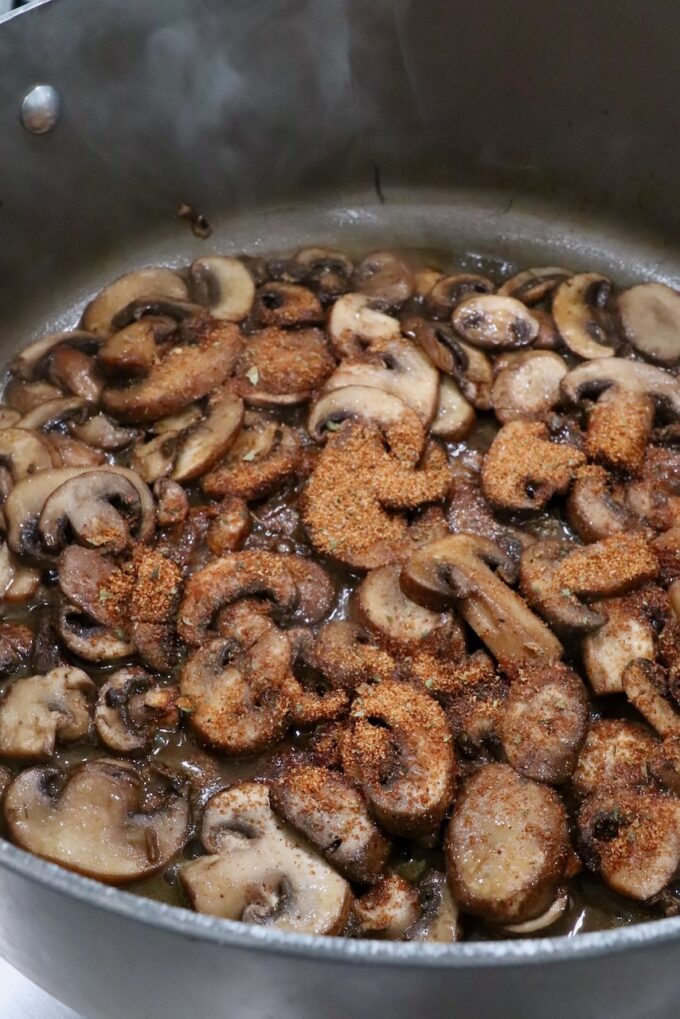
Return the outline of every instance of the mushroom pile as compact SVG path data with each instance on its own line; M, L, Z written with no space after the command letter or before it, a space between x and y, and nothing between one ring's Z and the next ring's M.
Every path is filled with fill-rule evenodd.
M376 250L357 263L336 249L304 248L289 258L202 256L186 269L144 268L114 280L88 303L76 328L42 337L14 357L0 410L0 831L19 846L80 874L156 896L212 915L291 931L362 938L439 941L587 930L591 907L615 921L680 912L680 560L680 294L658 282L617 289L606 276L554 267L531 268L504 279L409 265L399 253Z

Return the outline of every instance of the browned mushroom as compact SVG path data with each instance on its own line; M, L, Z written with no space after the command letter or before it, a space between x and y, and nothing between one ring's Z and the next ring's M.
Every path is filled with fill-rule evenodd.
M308 431L318 441L328 438L333 432L338 430L343 421L350 420L378 426L381 430L392 454L398 459L416 464L420 457L425 441L425 431L417 413L400 398L376 388L360 385L348 385L325 394L313 405L308 422Z
M365 349L378 341L387 342L400 338L401 334L399 320L374 307L368 297L362 294L346 294L334 303L329 319L328 326L329 337L333 350L338 357L359 357Z
M388 680L377 685L359 687L351 709L349 724L342 741L342 756L344 768L349 777L359 784L377 821L388 831L407 836L431 836L439 826L452 800L455 780L455 762L451 733L443 710L425 691L409 684Z
M252 276L247 267L240 259L226 256L205 256L194 261L189 270L192 289L195 299L208 306L210 313L214 318L231 322L240 322L249 314L255 297L255 284Z
M208 403L206 413L202 420L187 431L179 441L171 477L176 481L184 483L195 480L203 475L221 459L233 445L240 431L243 418L243 403L241 399L228 391L214 395Z
M532 543L532 537L524 531L496 519L491 508L484 498L476 481L471 478L455 476L450 494L447 515L447 522L450 532L473 534L497 543L508 556L508 564L500 566L500 575L509 583L513 583L517 578L517 567L522 549Z
M484 294L480 296L470 297L458 304L452 314L452 324L457 333L469 343L482 349L497 350L515 349L529 345L537 338L539 330L539 322L523 303L511 297L504 297L492 294Z
M41 471L60 466L60 459L45 437L29 429L13 427L9 427L0 430L0 462L9 469L13 483Z
M625 290L618 296L618 307L625 336L634 348L646 358L666 366L676 366L680 360L680 296L676 291L661 283L643 283Z
M10 379L4 392L4 400L10 408L17 411L23 416L46 401L60 398L64 395L59 388L43 381L29 382L21 382L16 379Z
M597 631L605 622L607 617L594 606L583 604L569 587L565 586L559 579L558 570L561 563L571 551L571 546L555 539L536 542L523 550L520 562L519 581L521 590L531 607L537 610L551 625L557 634L565 637Z
M96 689L94 684L84 672L75 668L57 668L44 675L36 675L16 680L5 692L0 701L0 756L24 760L47 760L54 754L56 743L74 742L86 736L90 725L89 705L93 701Z
M304 270L303 280L317 293L321 300L333 300L346 292L353 269L353 265L350 259L343 253L338 250L315 247L308 247L299 250L293 258L293 262Z
M178 692L177 687L161 687L145 670L135 667L131 667L115 672L100 689L94 717L98 738L111 750L118 753L133 755L145 753L150 749L156 732L159 728L170 729L177 727L178 715L176 704Z
M175 623L180 596L182 580L180 568L166 556L157 551L138 545L135 549L128 569L133 575L133 583L129 604L120 606L128 613L124 620L139 656L147 667L165 673L174 665L175 651Z
M662 738L680 736L680 712L669 696L668 682L665 672L661 666L650 660L639 658L628 663L622 675L623 690L630 702Z
M61 388L90 403L94 404L98 402L101 394L103 384L102 379L97 370L95 359L77 348L66 345L60 345L49 356L48 376L50 381Z
M465 398L456 384L451 378L444 376L440 381L439 398L436 414L430 428L430 434L451 442L459 441L467 436L474 427L476 419L475 411Z
M597 273L582 273L573 276L559 284L554 293L552 304L552 312L556 326L566 345L575 354L587 360L613 356L615 352L616 337L611 306L613 288L611 280Z
M393 873L382 878L367 892L354 901L353 916L357 925L359 935L397 940L403 939L408 929L414 926L420 917L419 901L417 891L403 877Z
M623 493L617 493L611 477L603 467L590 464L578 468L566 505L569 524L584 542L595 542L616 533L630 531L635 525L635 517L626 507Z
M662 788L672 793L676 796L680 793L680 738L671 735L660 742L653 743L651 752L645 762L645 768Z
M281 930L317 934L335 934L343 928L351 905L352 897L349 885L317 854L310 849L298 836L278 822L271 808L267 785L245 782L218 793L206 803L201 830L201 841L209 854L182 865L180 879L194 909L229 919L273 926Z
M603 789L615 786L625 786L629 787L645 785L649 782L648 762L653 759L658 741L641 725L624 719L594 719L591 724L579 757L577 767L572 776L572 788L580 798L585 798Z
M657 558L643 535L621 533L572 551L562 560L556 571L554 579L558 589L566 589L576 596L594 596L599 597L622 594L654 579L659 569Z
M102 340L89 331L75 329L48 334L30 344L18 353L11 363L10 368L13 376L17 379L30 382L44 375L52 355L63 349L91 354L97 351Z
M106 456L102 451L94 449L86 444L68 436L52 432L48 440L64 467L97 467L107 462Z
M401 649L436 646L450 639L449 614L432 611L414 602L405 595L399 583L400 567L396 565L386 565L369 572L358 587L356 595L356 609L360 620L373 631L388 648ZM366 674L363 679L371 678Z
M252 522L251 514L245 501L237 497L227 496L220 506L217 514L210 524L206 533L206 542L211 551L218 557L240 549L251 530Z
M301 460L301 452L299 440L293 430L284 424L246 412L243 427L225 459L201 478L201 486L206 494L213 497L236 496L249 500L264 497L280 486L296 472Z
M116 451L125 447L139 438L139 432L134 429L121 427L103 414L96 414L82 423L74 422L70 425L71 434L77 439L99 449L107 451Z
M182 523L189 514L189 503L187 495L182 486L174 480L163 478L155 482L153 488L154 495L157 501L157 508L156 513L158 525L162 527L169 527Z
M475 295L492 294L496 291L492 281L484 276L471 273L458 273L439 278L424 296L423 307L427 314L433 318L445 320L449 319L455 308L463 301Z
M118 312L135 300L140 298L155 297L181 301L187 299L188 293L186 285L178 273L166 268L145 268L128 273L115 280L107 286L89 303L83 314L82 322L83 328L104 339L113 331L112 321Z
M419 883L417 890L421 916L415 923L405 931L405 940L446 943L456 942L460 937L459 910L451 894L445 875L439 871L431 870Z
M559 284L573 275L569 271L560 267L544 267L532 268L521 271L504 282L498 290L499 295L512 297L530 306L541 302L551 295Z
M315 641L313 655L314 663L332 686L352 692L364 682L388 680L394 678L397 667L394 657L379 646L372 636L355 623L336 619L322 627Z
M176 459L179 436L173 432L163 432L148 441L135 445L130 458L130 466L146 484L152 484L161 479L166 477L171 473Z
M261 327L289 328L316 324L324 321L324 312L319 300L312 290L299 284L275 281L265 283L257 289L251 313L254 322Z
M323 332L319 329L302 329L294 331L271 327L250 335L239 362L236 373L238 390L248 405L259 407L289 406L303 402L309 399L313 391L322 386L335 367L335 360L331 355Z
M586 636L583 643L583 660L587 676L595 693L599 695L623 692L622 678L625 668L632 661L638 658L654 658L655 652L654 629L651 616L645 605L645 588L620 598L608 598L597 602L598 610L607 615L607 621L596 633Z
M30 658L33 651L35 635L31 628L23 624L10 622L0 622L0 676L8 675Z
M520 419L537 421L545 420L561 398L560 383L568 370L565 361L556 354L549 351L526 351L513 356L512 360L496 374L491 394L494 412L502 423Z
M148 876L163 868L182 847L186 839L189 819L188 801L175 777L157 768L148 768L144 774L127 762L98 759L79 765L66 775L50 768L35 768L24 771L15 779L5 794L4 813L12 839L23 848L74 871L110 884L122 884Z
M87 406L80 397L72 396L70 397L61 397L47 401L32 409L20 419L19 427L26 429L53 431L57 428L70 425L81 420L87 411Z
M507 764L489 764L477 770L464 786L459 796L448 828L446 847L448 876L455 899L463 909L494 923L517 923L539 916L553 901L564 876L569 852L567 821L563 806L556 794L545 786L517 775Z
M172 319L160 317L147 316L136 321L113 333L103 342L98 354L98 363L104 374L112 379L132 379L148 375L161 353L161 344L171 341L177 325Z
M375 251L364 257L355 270L352 283L356 290L389 308L399 307L413 294L413 277L410 270L403 260L390 251Z

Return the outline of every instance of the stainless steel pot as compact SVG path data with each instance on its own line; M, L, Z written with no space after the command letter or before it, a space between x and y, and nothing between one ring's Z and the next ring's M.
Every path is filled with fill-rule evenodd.
M73 308L106 279L136 263L186 261L205 250L268 251L324 240L357 249L387 243L539 263L599 268L616 276L680 281L680 133L677 128L680 7L671 0L619 0L615 8L601 0L303 0L56 0L0 22L0 332L3 358L49 325L73 321ZM671 1017L677 1014L676 967L680 961L680 919L578 937L445 946L359 942L281 935L172 909L78 878L0 841L0 953L42 986L89 1017L285 1019L413 1016L483 1019ZM56 126L45 134L30 134L19 120L23 96L38 82L54 86L62 102ZM175 214L182 202L205 214L214 229L209 240L198 240Z

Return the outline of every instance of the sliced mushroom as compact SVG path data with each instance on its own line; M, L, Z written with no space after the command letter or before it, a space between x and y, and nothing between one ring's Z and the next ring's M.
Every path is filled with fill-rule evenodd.
M15 779L5 795L4 812L12 839L24 849L74 871L110 884L122 884L148 876L162 869L182 847L187 837L189 814L188 802L176 779L157 769L149 769L145 775L126 762L98 759L81 764L65 776L53 769L35 768L24 771ZM153 787L149 790L144 787L146 775Z
M281 282L267 282L257 289L252 310L253 320L261 327L273 327L288 328L296 326L314 325L324 321L324 312L317 296L308 288L293 283Z
M19 427L25 429L43 429L48 430L63 424L71 425L80 421L87 412L87 406L81 397L59 397L53 400L49 400L34 408L21 418Z
M552 662L544 664L539 661L521 668L512 682L506 704L501 730L502 745L508 761L519 774L536 781L563 785L575 770L580 749L585 739L588 721L588 704L586 690L578 675L564 664Z
M354 902L353 914L358 926L358 933L363 936L377 937L395 940L403 939L407 930L415 925L420 916L419 900L416 890L402 877L394 873L381 878L376 885Z
M127 604L131 593L132 579L128 582L124 573L111 559L100 552L77 545L69 545L64 550L59 560L58 575L59 586L65 598L72 604L104 626L116 626L120 620L120 601L124 601L126 605L125 612L129 611Z
M551 351L526 351L519 354L497 374L492 389L491 398L495 414L502 423L519 419L538 421L546 419L561 398L560 383L568 369L563 359Z
M576 355L588 360L613 356L615 352L616 338L611 307L613 287L610 279L597 273L580 273L562 282L555 290L552 303L552 314L558 330L568 348Z
M595 719L591 724L586 739L579 756L577 767L572 777L572 788L580 798L585 798L601 790L617 786L645 786L649 780L648 763L655 754L658 741L640 724L619 719Z
M668 286L658 283L644 283L632 287L622 292L618 298L618 307L625 336L632 346L647 359L668 366L677 365L680 361L680 295Z
M522 549L533 542L530 535L525 532L508 524L502 523L497 520L475 481L455 477L450 497L447 515L448 529L453 533L466 533L489 539L499 545L508 557L508 563L500 567L500 575L509 583L514 583L517 578L517 568Z
M145 665L159 672L169 672L175 661L175 624L182 583L181 571L176 564L156 550L137 545L134 551L131 564L134 580L125 622L129 623L130 633L137 652Z
M564 493L569 485L575 469L585 463L585 455L573 446L549 441L549 428L542 422L515 420L503 425L485 456L481 477L483 493L491 504L500 509L518 511L542 509L554 495Z
M493 351L519 348L530 345L538 336L539 322L523 303L511 297L503 297L492 294L485 294L468 298L457 305L453 312L451 321L456 332L472 345Z
M296 835L278 822L270 806L268 787L263 784L247 782L218 793L206 805L201 831L202 842L209 854L185 864L180 871L180 879L194 909L229 919L272 926L282 930L315 934L334 934L343 929L352 901L349 885Z
M530 935L545 930L555 924L565 913L569 905L569 895L565 889L558 889L552 904L540 916L515 924L504 924L502 930L513 935L522 936Z
M188 291L186 285L179 274L170 269L153 267L136 270L119 277L103 289L87 306L83 314L82 323L83 328L98 337L105 338L113 331L112 321L117 314L132 302L140 298L157 298L182 301L188 299Z
M84 660L103 664L116 661L131 656L136 649L128 634L127 628L111 628L98 623L84 613L76 606L65 604L59 610L55 623L61 642L71 652Z
M436 415L430 427L430 434L451 442L462 440L467 436L475 425L476 419L475 411L462 394L455 382L445 375L440 382L439 399Z
M240 549L251 530L252 521L250 512L245 501L237 497L226 497L219 509L217 516L212 520L206 533L206 544L215 555L220 556Z
M485 276L469 273L459 273L439 278L423 298L423 305L426 313L433 318L445 320L449 319L454 309L463 301L474 295L494 294L495 290L493 282Z
M252 416L247 412L244 418L244 425L225 459L201 478L201 487L207 495L213 497L238 496L246 500L261 498L271 493L294 474L302 460L299 440L293 430L286 425L264 418Z
M377 342L388 342L401 336L400 323L397 319L373 307L369 298L362 294L345 294L334 303L328 322L328 330L332 348L337 356L348 358L360 356L365 349Z
M446 851L448 876L454 896L461 908L493 923L519 923L540 916L553 902L567 865L569 846L566 814L560 800L550 788L517 775L508 765L494 763L482 767L467 781L458 798L447 832Z
M274 810L298 831L338 870L349 880L371 884L377 880L385 868L390 849L389 844L369 815L363 798L344 776L314 763L291 762L270 785L270 797Z
M62 391L57 387L43 381L29 382L21 382L16 379L10 379L4 392L4 399L10 408L17 411L23 416L43 403L63 396Z
M41 471L48 470L61 464L58 455L53 451L45 437L29 429L13 427L0 430L0 462L9 469L12 479L15 482Z
M432 645L441 640L444 630L448 634L448 614L434 612L415 603L404 594L399 583L400 567L396 565L386 565L368 573L357 589L356 598L357 612L362 622L372 630L389 647L404 649Z
M308 247L299 250L294 257L293 262L304 269L304 281L315 290L322 300L333 300L346 292L353 269L353 265L350 259L343 253L337 250L314 247Z
M35 636L32 629L26 625L9 622L0 622L0 676L6 676L23 664L31 655L33 651Z
M70 425L71 434L77 439L89 445L108 452L122 449L139 438L139 433L136 429L122 427L118 425L104 414L96 414L82 423L74 422Z
M11 427L18 424L22 416L18 411L0 404L0 429Z
M566 503L568 523L584 542L595 542L617 533L629 531L635 526L635 518L626 507L622 497L617 497L612 479L603 467L595 465L585 465L578 469Z
M243 404L242 399L227 391L216 396L209 402L206 414L203 420L186 433L180 442L171 477L176 481L184 483L194 480L203 475L225 455L234 443L240 430L243 419Z
M125 422L150 422L179 411L218 388L230 375L241 352L242 340L239 328L232 323L207 322L198 332L196 344L173 347L162 359L155 363L146 377L127 386L105 388L102 395L102 404L105 411Z
M559 589L566 589L577 596L601 597L622 594L654 579L659 571L658 561L649 544L641 534L617 534L586 546L574 549L560 563L555 574L555 582Z
M64 467L96 467L107 463L106 456L102 451L94 449L86 444L68 436L54 433L49 436L49 443L55 451Z
M619 893L637 900L645 900L661 891L673 877L680 862L680 804L676 799L651 790L636 790L621 786L601 789L583 803L578 819L579 832L585 858L591 868L599 871L607 885Z
M170 318L148 316L132 323L112 334L103 342L98 355L98 362L106 375L115 378L129 379L147 376L160 355L161 349L159 345L164 341L170 341L176 328L176 323Z
M469 350L474 350L463 343L450 327L440 322L429 321L418 316L409 316L402 322L402 328L405 335L415 341L424 351L436 367L446 374L456 377L460 382L460 376L468 369L470 362ZM485 355L478 353L481 361L488 361ZM489 378L492 378L491 366L489 361Z
M352 692L365 682L388 680L394 678L397 666L393 656L380 647L372 636L356 624L345 620L335 620L326 624L319 632L314 645L314 663L332 686Z
M169 527L183 523L189 513L189 503L187 495L182 486L170 479L163 478L154 482L153 491L157 501L157 522L160 527Z
M621 598L609 598L598 602L598 610L606 613L607 621L597 632L586 637L583 643L583 661L590 684L597 695L623 692L622 676L627 665L637 658L655 658L654 630L640 593L636 592Z
M412 273L403 260L390 251L376 251L367 255L356 267L352 281L354 289L389 308L399 307L413 294L414 283Z
M553 293L557 286L572 276L569 270L551 266L523 270L504 282L498 290L499 296L509 296L521 301L530 307L543 301Z
M259 407L290 406L308 400L314 390L322 386L335 367L335 360L331 355L323 332L318 329L302 329L294 331L271 327L250 335L237 369L237 383L240 393L248 405Z
M441 943L451 943L460 939L459 910L451 894L445 875L439 871L431 870L419 884L417 890L421 916L412 926L405 931L405 940Z
M95 712L95 726L98 737L109 749L119 753L132 755L146 753L151 747L156 732L159 728L170 729L177 727L178 717L176 703L178 692L177 687L161 687L145 670L135 667L131 667L115 672L100 689Z
M142 481L150 485L163 478L168 477L173 470L176 460L179 437L178 433L163 432L148 441L135 445L130 458L130 466L139 476Z
M421 455L425 440L425 431L417 413L400 398L376 388L360 385L348 385L325 394L313 405L308 422L308 432L320 442L339 428L343 421L350 420L378 426L383 433L390 450L399 460L416 463Z
M631 393L650 396L666 410L676 416L680 416L680 382L675 375L656 366L623 358L613 358L605 360L592 360L573 369L562 380L561 386L564 397L575 404L588 397L596 396L611 388L625 390Z
M455 761L450 730L443 710L425 691L409 684L389 680L376 685L359 687L351 709L349 723L342 740L342 758L346 774L361 787L371 810L383 828L394 833L411 837L432 835L440 824L452 800L455 781Z
M61 349L79 350L90 354L96 352L102 340L92 333L84 330L67 330L46 335L21 350L11 363L10 369L14 377L23 381L30 382L43 373L45 366L49 361L50 355Z
M500 675L493 661L487 653L480 650L467 657L461 656L454 662L422 652L414 656L410 665L410 671L442 704L449 720L458 749L467 756L476 756L485 746L497 748L500 743L500 734L508 688L507 680Z
M646 768L660 786L677 796L680 792L680 739L676 736L671 736L661 741L652 744L652 751L645 763Z
M48 760L54 753L57 741L64 743L74 742L86 736L90 725L89 705L94 698L96 687L85 673L77 668L56 668L45 675L36 675L16 680L5 692L0 703L0 756L26 760Z
M583 604L569 588L560 583L557 577L559 565L570 552L570 546L558 540L546 540L537 542L523 550L520 562L519 582L521 590L531 607L537 610L551 625L557 634L567 637L596 631L606 623L606 616L596 608Z
M680 736L680 713L669 697L668 685L665 673L661 666L650 660L639 658L628 663L622 675L623 690L630 702L662 738Z
M192 289L197 300L208 307L213 318L232 322L240 322L249 314L255 297L255 284L251 274L240 259L224 256L205 256L194 261L189 270Z
M95 359L79 349L66 345L59 345L49 357L48 378L56 385L90 403L94 404L98 402L101 394L103 383L97 369Z
M462 616L489 648L504 669L513 669L519 662L544 657L552 661L561 657L562 648L556 637L527 607L524 601L496 576L487 563L497 566L507 565L507 557L498 546L485 539L465 534L457 534L426 545L412 556L402 569L401 583L406 595L432 609L444 608L453 601Z

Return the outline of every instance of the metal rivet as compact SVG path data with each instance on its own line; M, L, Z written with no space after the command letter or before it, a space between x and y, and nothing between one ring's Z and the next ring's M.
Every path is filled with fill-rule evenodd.
M44 134L53 129L59 119L61 103L59 93L53 86L46 84L38 84L29 90L23 98L21 106L21 120L24 127L33 134Z

